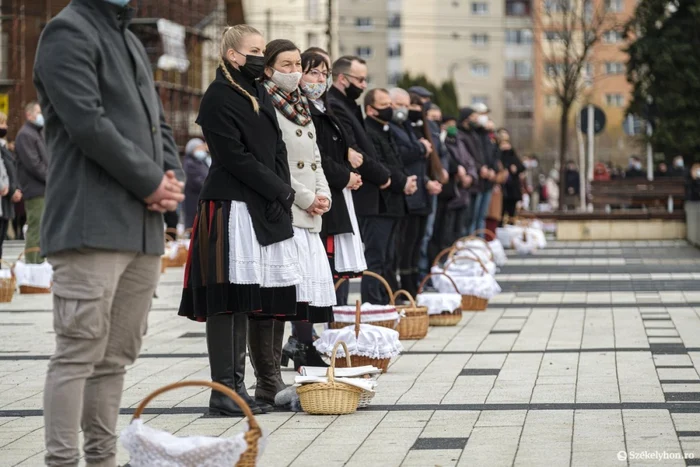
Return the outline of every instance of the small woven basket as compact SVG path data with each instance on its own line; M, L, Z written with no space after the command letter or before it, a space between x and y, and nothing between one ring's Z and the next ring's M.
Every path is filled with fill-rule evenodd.
M358 405L358 409L360 408L364 408L368 407L375 396L376 392L362 391ZM368 378L375 381L378 379L379 375L373 375Z
M188 256L188 250L184 245L178 244L176 257L172 258L166 255L162 256L161 272L165 272L165 269L182 267L186 264ZM166 246L170 243L176 243L179 238L177 229L170 228L165 230L165 240Z
M461 307L456 309L452 312L446 311L438 315L429 315L429 325L437 327L449 327L458 325L461 321L463 315ZM455 289L456 293L459 293L457 286L452 278L448 274L442 273L432 273L425 276L418 289L418 294L422 293L425 286L431 277L441 275L447 277ZM462 297L462 304L464 300Z
M11 274L11 278L0 278L0 303L9 303L12 301L16 288L16 279L13 271L11 263L0 259L0 263L7 266Z
M399 290L393 296L394 303L399 296L405 296L409 301L410 305L397 305L397 309L402 311L406 314L401 319L397 328L400 340L419 340L425 338L428 332L429 326L428 307L417 306L415 301L411 294L405 290Z
M391 300L390 305L396 305L393 297L393 293L389 284L383 277L371 271L365 271L362 275L374 278L380 281L385 288ZM384 327L395 330L399 324L396 320L383 320L379 321L368 322L364 324L370 324L376 326ZM348 326L348 323L336 322L328 324L329 329L341 329ZM341 284L345 282L346 278L342 278L336 282L335 286L336 292Z
M486 299L472 295L468 295L462 294L462 300L461 311L486 311L488 304L488 299ZM473 261L478 263L481 267L485 275L489 273L483 263L471 249L467 248L463 248L461 251L469 250L473 256L464 256L454 257L455 251L453 247L444 250L435 258L434 266L439 264L439 262L444 256L448 256L450 260L455 259ZM447 272L451 264L455 264L453 260L452 263L445 265L444 272Z
M178 388L196 386L206 386L222 393L229 397L240 407L247 419L249 428L244 437L248 446L247 449L241 456L235 467L255 467L257 462L258 452L258 442L262 436L262 431L257 421L250 408L242 398L231 389L221 384L207 381L182 381L177 383L171 384L158 389L147 396L139 405L136 409L133 416L132 421L141 417L144 410L153 399L164 393Z
M51 294L51 287L46 288L42 287L38 287L26 285L20 285L19 290L20 294L30 295L31 294ZM38 247L35 247L24 250L18 257L18 261L19 261L28 253L40 252L42 250Z
M341 360L336 363L336 366L340 368L368 366L373 366L382 370L382 373L387 373L391 358L384 358L382 359L366 357L368 356L351 355L349 359ZM359 338L361 320L361 304L359 299L356 304L355 327L355 331L356 339ZM347 350L345 355L348 355Z
M339 346L342 345L344 349L348 366L350 366L349 352L345 343L339 340L333 348L331 359L331 364L327 371L328 383L316 383L303 385L297 388L297 393L299 396L302 409L306 412L313 415L341 415L353 413L357 410L363 390L357 387L335 381L334 373L336 365L336 354Z

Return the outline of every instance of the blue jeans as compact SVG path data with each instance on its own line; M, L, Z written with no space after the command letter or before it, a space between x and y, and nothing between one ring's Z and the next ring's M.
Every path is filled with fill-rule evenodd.
M492 195L492 188L487 191L477 194L475 200L472 220L470 228L470 234L478 230L485 228L486 224L485 222L491 199Z

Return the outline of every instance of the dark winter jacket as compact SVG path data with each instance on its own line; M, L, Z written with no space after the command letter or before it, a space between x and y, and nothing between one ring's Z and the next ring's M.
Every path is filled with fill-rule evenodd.
M457 166L463 166L467 174L472 177L472 185L478 181L478 174L476 164L465 143L458 135L454 137L447 137L445 141L446 146ZM469 206L471 199L471 187L462 187L456 177L456 169L450 177L450 183L443 188L443 191L452 191L456 195L448 202L448 209L452 210L463 208Z
M15 147L17 166L16 164L19 184L23 193L23 198L27 200L44 196L46 189L46 182L49 159L47 148L44 140L43 129L30 122L26 122L22 127L18 133L15 142Z
M406 203L404 195L404 190L407 179L407 175L402 161L396 150L397 145L390 130L388 125L384 125L372 118L368 117L365 121L367 132L375 148L375 153L378 154L382 165L389 169L391 178L391 186L387 189L381 191L383 210L380 206L379 216L390 217L402 217L406 215L407 211Z
M522 185L520 176L526 169L513 149L501 150L501 159L504 169L508 171L508 179L503 187L503 191L504 199L515 201L520 201L522 198ZM516 170L513 171L513 166Z
M186 175L185 198L183 205L185 216L185 224L186 228L192 228L197 211L201 191L209 171L209 167L205 161L196 159L192 154L186 154L183 160L183 169Z
M0 155L7 172L9 181L9 190L7 195L3 197L1 201L2 205L0 218L11 220L14 219L15 213L14 208L14 204L11 199L15 191L19 188L17 175L15 158L14 157L10 150L3 146L0 146Z
M428 160L425 146L420 142L409 123L405 123L400 125L392 122L389 124L392 136L396 142L396 149L405 167L405 173L416 176L418 189L415 194L406 197L408 213L412 215L427 216L430 212L431 206L429 202L429 197L426 184L430 179L428 172Z

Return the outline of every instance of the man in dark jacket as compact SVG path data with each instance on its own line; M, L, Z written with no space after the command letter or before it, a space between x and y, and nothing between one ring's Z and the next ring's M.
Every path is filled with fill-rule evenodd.
M25 250L40 247L40 226L44 208L44 197L45 193L48 162L48 153L43 135L44 119L40 106L36 101L26 105L25 112L26 122L18 133L15 142L15 148L17 159L17 173L20 187L24 195L24 202L27 215L27 229ZM27 263L38 263L42 256L37 252L30 252L25 255Z
M39 43L34 68L34 81L46 119L45 134L50 155L45 213L42 222L42 251L54 266L54 327L57 346L49 364L44 395L46 462L48 466L78 465L80 458L78 432L83 429L85 458L87 465L116 466L116 427L126 368L138 357L152 299L159 277L160 257L163 253L163 212L175 210L182 200L183 176L170 127L165 122L145 49L128 27L132 11L124 6L129 0L74 0L45 26Z
M365 216L359 219L365 245L365 254L368 270L382 275L394 289L396 285L395 251L396 229L398 223L407 213L404 195L413 195L417 190L415 174L409 177L405 171L403 162L396 150L397 144L390 130L389 123L393 117L392 101L387 90L381 89L372 89L366 95L364 101L367 117L365 122L367 133L375 148L376 153L383 164L390 171L392 183L389 189L381 192L382 200L379 210L375 216ZM377 304L387 304L391 297L387 297L381 285L373 278L362 278L362 301Z

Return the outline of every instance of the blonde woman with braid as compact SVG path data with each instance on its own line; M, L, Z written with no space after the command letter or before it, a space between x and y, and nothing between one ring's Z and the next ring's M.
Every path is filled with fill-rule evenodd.
M197 215L194 222L189 258L185 270L185 282L179 314L198 321L205 321L212 380L232 387L258 414L270 410L276 394L286 387L280 376L281 344L278 351L273 345L277 332L281 341L285 324L274 319L293 318L296 312L296 286L301 282L301 270L293 233L291 212L294 199L285 146L270 97L258 80L264 72L264 39L258 31L246 25L239 25L226 29L222 39L220 64L215 78L204 95L197 120L211 153L212 163L201 192ZM242 412L231 400L216 391L211 393L210 413L237 417ZM244 384L246 344L248 327L251 359L257 378L255 401L248 395Z

